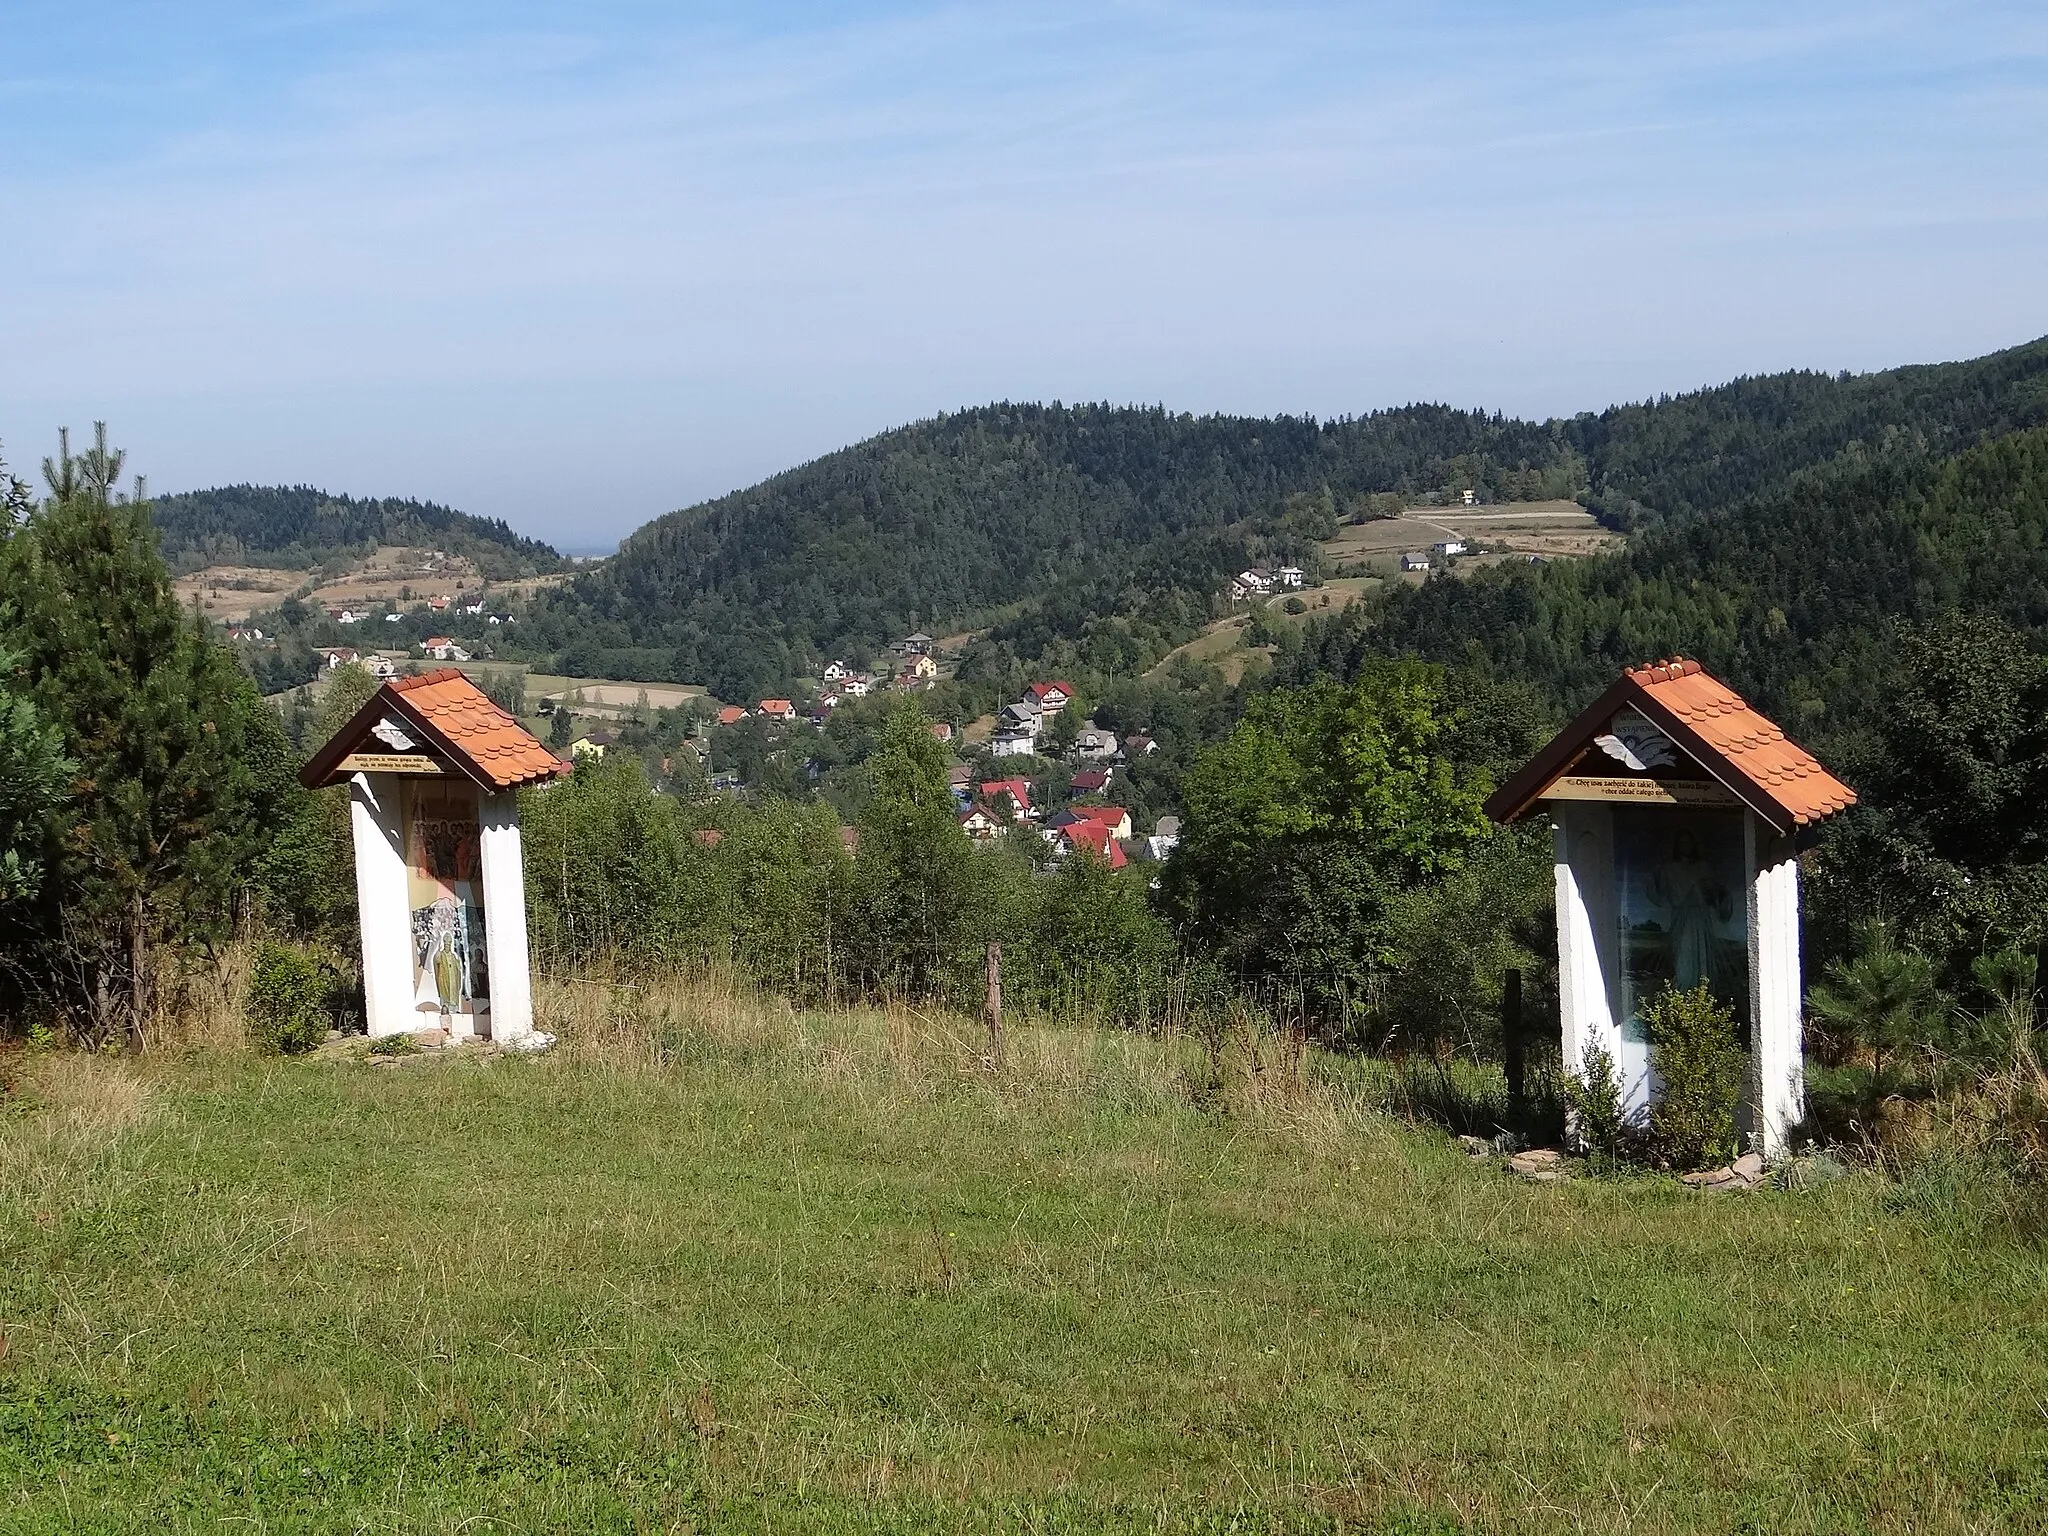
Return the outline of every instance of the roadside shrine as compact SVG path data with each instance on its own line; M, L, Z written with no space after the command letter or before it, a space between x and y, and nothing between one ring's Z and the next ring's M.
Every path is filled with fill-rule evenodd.
M1798 848L1803 834L1855 803L1856 795L1744 700L1689 659L1632 668L1487 800L1486 813L1504 825L1541 810L1553 823L1563 1059L1567 1070L1578 1071L1589 1045L1602 1046L1614 1062L1626 1114L1639 1120L1658 1090L1654 1055L1638 1010L1667 985L1687 990L1703 980L1735 1013L1749 1060L1741 1125L1767 1157L1778 1155L1804 1114Z
M349 784L368 1034L375 1037L442 1027L452 1039L485 1038L514 1046L534 1033L516 790L570 770L457 669L447 668L387 682L300 772L308 789Z

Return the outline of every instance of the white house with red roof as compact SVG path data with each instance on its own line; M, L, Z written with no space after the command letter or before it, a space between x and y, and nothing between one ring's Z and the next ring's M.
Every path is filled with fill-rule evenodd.
M979 842L991 840L1007 831L1007 825L986 804L978 802L959 813L958 819L962 832L971 840Z
M1113 870L1125 868L1129 861L1120 842L1105 823L1084 820L1065 825L1049 833L1056 851L1064 857L1080 852L1100 860Z
M999 808L1005 797L1009 801L1012 815L1019 819L1032 819L1035 815L1031 802L1031 787L1028 780L1021 778L1009 778L984 783L979 787L978 797L990 806Z
M1063 681L1037 681L1029 684L1026 691L1027 698L1036 705L1044 715L1055 715L1073 699L1075 690L1071 683Z

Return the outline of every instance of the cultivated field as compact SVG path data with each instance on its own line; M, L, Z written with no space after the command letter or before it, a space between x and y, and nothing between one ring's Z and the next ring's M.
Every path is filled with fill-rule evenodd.
M1503 559L1540 555L1546 558L1580 557L1620 546L1623 538L1601 527L1584 508L1571 501L1493 504L1469 509L1411 508L1401 517L1342 526L1334 538L1320 545L1324 559L1332 565L1365 563L1381 575L1397 575L1399 557L1406 552L1427 552L1433 544L1454 538L1485 546L1491 553L1461 558L1459 569L1471 569Z
M700 686L566 677L542 674L528 674L527 688L530 699L547 698L559 704L572 702L576 713L605 717L621 717L630 713L644 696L648 708L678 708L692 700L707 697L707 690Z
M2048 1265L2040 1249L1967 1224L1943 1200L1854 1177L1811 1192L1702 1197L1655 1178L1533 1186L1377 1111L1373 1072L1248 1036L1208 1048L1077 1029L1014 1028L1001 1070L989 1070L971 1025L915 1011L800 1016L741 996L544 985L544 1021L564 1042L540 1060L276 1061L219 1048L145 1061L30 1056L0 1122L0 1505L8 1531L1281 1531L1975 1532L2041 1529L2048 1506Z
M174 590L182 607L199 612L209 620L224 623L242 622L258 611L273 608L310 581L308 572L275 570L256 567L218 565L175 579Z
M178 579L175 585L180 601L218 622L236 622L273 606L301 587L312 586L309 601L321 606L408 605L482 589L484 579L472 561L436 550L380 545L371 557L353 563L348 571L323 578L318 571L283 571L241 566L214 566ZM560 574L490 584L489 592L501 597L526 594L563 581Z

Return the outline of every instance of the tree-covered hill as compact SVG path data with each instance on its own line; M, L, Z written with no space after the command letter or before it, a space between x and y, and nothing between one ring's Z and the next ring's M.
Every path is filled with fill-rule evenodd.
M1537 684L1560 711L1577 707L1611 682L1621 667L1676 653L1696 657L1813 745L1852 755L1885 710L1894 679L1893 655L1902 628L1958 613L1995 616L2040 646L2048 646L2048 428L2034 428L1984 442L1948 459L1898 453L1844 461L1721 516L1689 518L1647 531L1616 554L1571 563L1497 567L1468 579L1440 579L1398 591L1373 615L1315 627L1286 670L1293 676L1355 672L1367 655L1406 654L1447 661L1480 661L1497 674Z
M1846 455L1951 453L1985 437L2048 421L2048 340L1969 362L1909 367L1864 376L1788 373L1541 424L1427 404L1332 420L1175 415L1159 408L993 404L896 429L712 502L667 515L632 535L618 556L545 603L536 635L571 672L705 681L735 697L779 684L828 651L871 649L917 626L937 631L967 616L1024 609L1017 631L1077 634L1111 614L1148 613L1147 632L1197 611L1235 562L1302 547L1321 521L1362 511L1377 492L1413 497L1472 489L1487 501L1577 494L1610 521L1633 527L1723 511Z
M410 499L358 499L305 486L279 487L244 484L156 497L150 506L165 558L176 572L195 570L211 564L239 564L288 569L310 569L332 558L366 555L379 544L438 548L470 558L490 577L504 579L556 570L565 562L550 546L513 532L502 520L489 519Z

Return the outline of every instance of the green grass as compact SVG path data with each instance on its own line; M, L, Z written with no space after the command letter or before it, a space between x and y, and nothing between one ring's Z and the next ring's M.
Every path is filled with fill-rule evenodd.
M2048 1268L2040 1252L1927 1215L1890 1216L1881 1186L1854 1180L1812 1193L1700 1198L1657 1180L1529 1186L1366 1108L1316 1057L1204 1051L1082 1031L1014 1029L1003 1073L983 1069L972 1029L907 1013L797 1018L765 1005L569 988L548 996L565 1048L537 1061L286 1062L221 1053L133 1066L44 1058L1 1122L0 1529L39 1530L1538 1530L1971 1531L2042 1528L2048 1499Z

